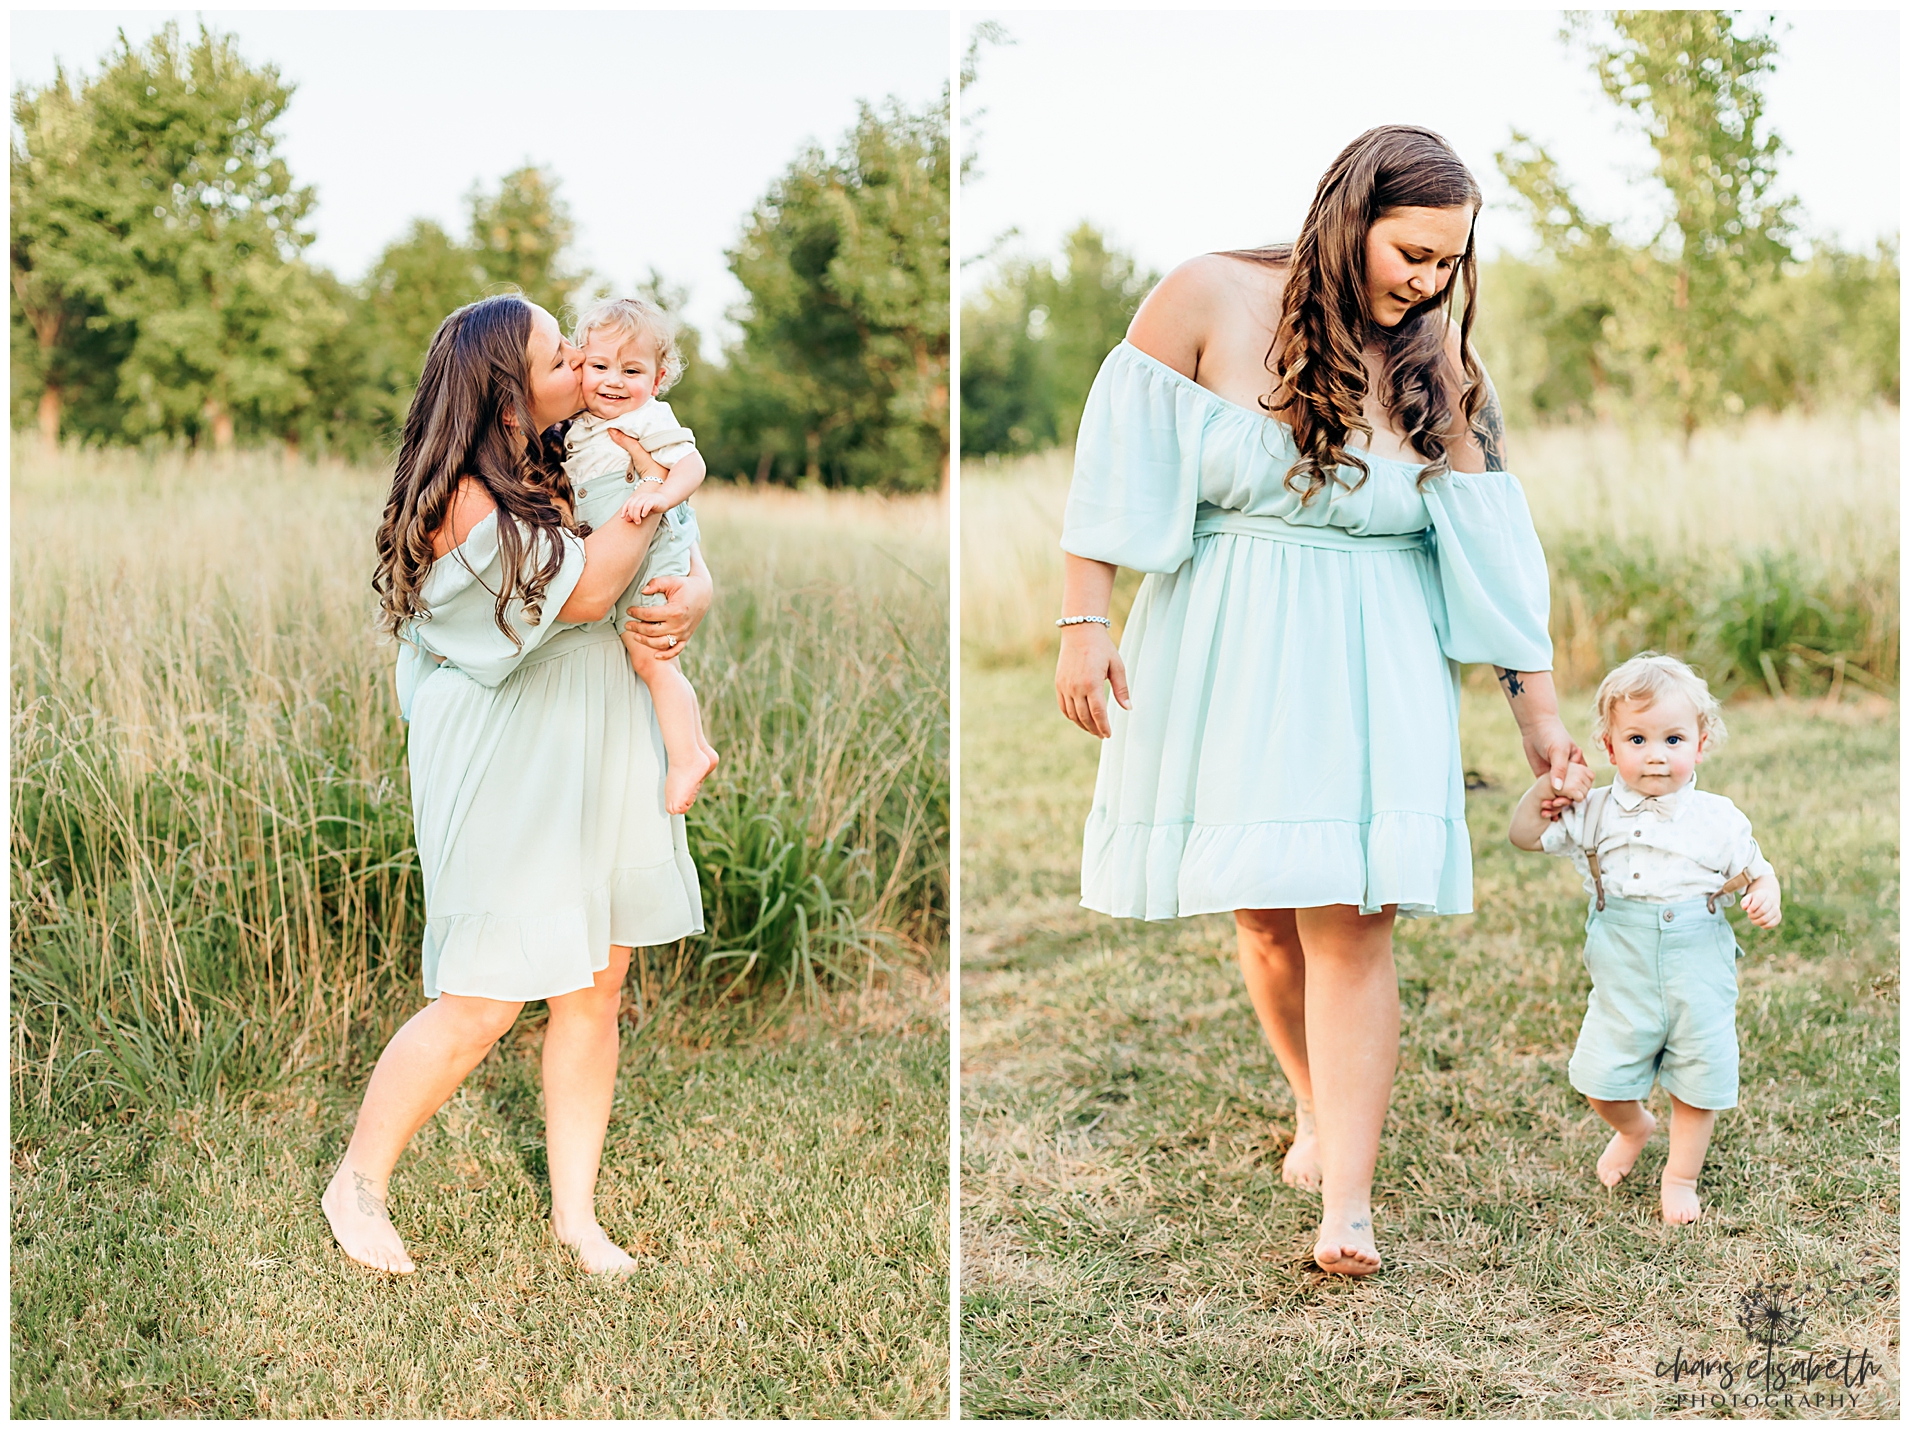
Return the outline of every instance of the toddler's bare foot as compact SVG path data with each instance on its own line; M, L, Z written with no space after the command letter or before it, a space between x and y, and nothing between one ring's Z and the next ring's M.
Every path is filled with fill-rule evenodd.
M718 757L713 750L706 751L699 748L695 759L682 761L671 758L666 775L665 795L667 811L673 815L686 813L693 803L701 785L716 765Z
M1318 1153L1317 1135L1311 1119L1303 1117L1297 1120L1294 1139L1284 1159L1282 1173L1283 1181L1290 1186L1317 1193L1322 1185Z
M1696 1190L1696 1179L1676 1178L1668 1172L1661 1179L1661 1204L1663 1219L1670 1224L1686 1224L1698 1222L1701 1215L1701 1207Z
M628 1275L638 1270L638 1263L612 1241L594 1220L575 1235L566 1235L564 1230L557 1230L558 1240L573 1250L584 1269L589 1273L618 1276Z
M1325 1272L1351 1276L1363 1276L1377 1271L1382 1263L1374 1237L1370 1210L1361 1210L1346 1216L1323 1218L1313 1253L1315 1263Z
M1605 1187L1615 1187L1630 1171L1656 1127L1656 1120L1648 1111L1640 1110L1644 1122L1643 1129L1634 1133L1616 1132L1598 1159L1596 1165L1598 1178Z
M338 1244L348 1257L371 1268L398 1274L409 1274L416 1269L389 1218L385 1203L385 1188L364 1174L353 1171L342 1162L322 1197L322 1205Z

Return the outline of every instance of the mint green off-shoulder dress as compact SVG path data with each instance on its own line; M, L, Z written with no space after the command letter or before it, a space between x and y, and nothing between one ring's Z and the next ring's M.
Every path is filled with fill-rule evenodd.
M1552 668L1547 569L1520 485L1510 473L1446 474L1420 486L1421 466L1373 456L1357 489L1327 488L1305 504L1284 482L1297 453L1285 425L1225 400L1125 342L1104 361L1084 409L1061 545L1067 552L1147 572L1122 634L1132 710L1112 708L1083 846L1083 905L1116 916L1160 919L1239 909L1354 905L1369 913L1394 904L1406 915L1471 911L1471 870L1457 725L1459 663L1481 661L1524 672Z
M665 751L647 690L633 673L614 624L568 624L554 619L585 571L583 542L562 532L562 568L543 594L540 620L533 624L520 600L505 611L516 642L497 627L494 612L503 566L495 511L474 527L462 546L435 561L419 594L429 613L402 629L396 685L408 726L408 761L426 915L422 960L424 991L528 1001L589 988L615 945L646 946L670 942L703 929L699 883L681 816L669 816L664 804ZM526 540L526 567L541 568L550 548L540 538Z

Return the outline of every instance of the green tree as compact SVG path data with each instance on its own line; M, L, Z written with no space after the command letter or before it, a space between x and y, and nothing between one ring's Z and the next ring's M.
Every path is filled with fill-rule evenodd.
M1748 362L1759 340L1752 297L1776 279L1790 255L1792 206L1774 190L1782 142L1764 126L1762 85L1775 60L1775 41L1745 29L1734 13L1715 11L1616 11L1599 18L1577 14L1566 32L1585 46L1607 96L1632 114L1651 143L1670 212L1648 244L1631 248L1578 208L1545 150L1518 133L1498 164L1530 215L1548 256L1573 270L1574 280L1555 286L1556 306L1541 318L1566 344L1582 343L1594 386L1621 373L1631 396L1673 414L1687 432L1721 410L1743 409Z
M757 476L838 486L922 489L946 480L950 425L948 383L949 141L945 98L925 111L863 106L857 123L833 159L818 148L805 149L752 212L728 263L749 297L734 316L742 331L708 403L728 442L755 452Z
M532 301L561 316L585 275L565 266L566 252L574 236L574 224L568 208L558 195L556 180L537 166L527 166L504 175L495 194L475 188L467 197L469 213L469 248L486 285L492 288L515 287Z
M561 318L585 276L565 263L575 228L553 177L536 167L525 167L504 176L494 193L476 187L467 198L470 228L465 240L455 239L435 222L419 218L378 256L360 285L364 375L368 391L363 407L383 442L395 441L430 342L445 315L485 294L514 288Z
M488 279L470 246L452 239L437 223L419 218L400 239L388 245L370 267L360 285L364 357L364 380L372 395L373 422L393 435L401 426L431 339L447 314L484 293Z
M1137 307L1160 275L1140 268L1130 256L1108 247L1103 235L1085 222L1068 235L1059 263L1006 262L978 297L963 306L963 446L965 455L1024 452L1074 441L1089 388L1104 358L1122 339Z
M301 376L312 348L340 320L299 255L312 239L303 224L313 202L311 189L294 186L274 131L292 92L272 66L250 67L230 39L202 27L196 44L182 48L176 25L168 25L139 51L122 37L120 50L85 93L106 200L96 222L118 242L119 264L103 275L107 312L138 331L118 375L128 435L210 435L220 446L232 442L236 421L255 431L280 433L311 396Z
M58 441L67 407L77 394L111 398L117 361L102 367L103 347L122 358L130 337L113 333L101 299L112 289L101 266L114 266L112 244L95 219L110 197L95 162L98 147L89 113L62 70L42 91L16 90L12 105L14 128L10 141L10 312L16 425L27 408L45 440Z

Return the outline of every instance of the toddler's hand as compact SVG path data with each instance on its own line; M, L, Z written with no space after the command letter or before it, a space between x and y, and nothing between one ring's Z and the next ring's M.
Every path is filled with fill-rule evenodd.
M1748 919L1756 926L1763 929L1775 928L1781 921L1781 895L1778 883L1774 877L1767 874L1754 881L1742 896L1741 905Z
M1540 813L1549 822L1557 822L1567 810L1583 801L1590 792L1595 782L1595 777L1589 766L1575 762L1567 766L1563 789L1547 795L1540 801Z

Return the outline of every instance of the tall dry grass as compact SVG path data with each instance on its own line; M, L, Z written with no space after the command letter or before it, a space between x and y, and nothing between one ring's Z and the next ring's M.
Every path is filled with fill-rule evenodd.
M1746 685L1792 696L1858 685L1890 692L1898 679L1898 413L1882 409L1843 415L1762 417L1684 438L1608 427L1554 428L1513 434L1510 447L1552 569L1552 630L1563 682L1584 685L1625 656L1651 646L1691 656L1726 692ZM963 640L966 657L989 666L1052 658L1061 579L1059 537L1072 453L1055 451L1003 463L965 462L962 471ZM1116 615L1122 614L1138 580L1126 572L1116 591Z
M16 441L11 494L13 1061L16 1093L85 1107L125 1099L194 1101L222 1082L257 1082L346 1055L355 1038L377 1038L416 1003L421 903L390 651L373 634L368 579L383 473L256 454L219 458L44 450ZM692 846L704 874L708 935L642 960L642 978L689 987L705 975L792 990L940 943L947 921L946 511L937 499L762 495L713 489L698 504L720 597L686 657L724 761L691 819Z

